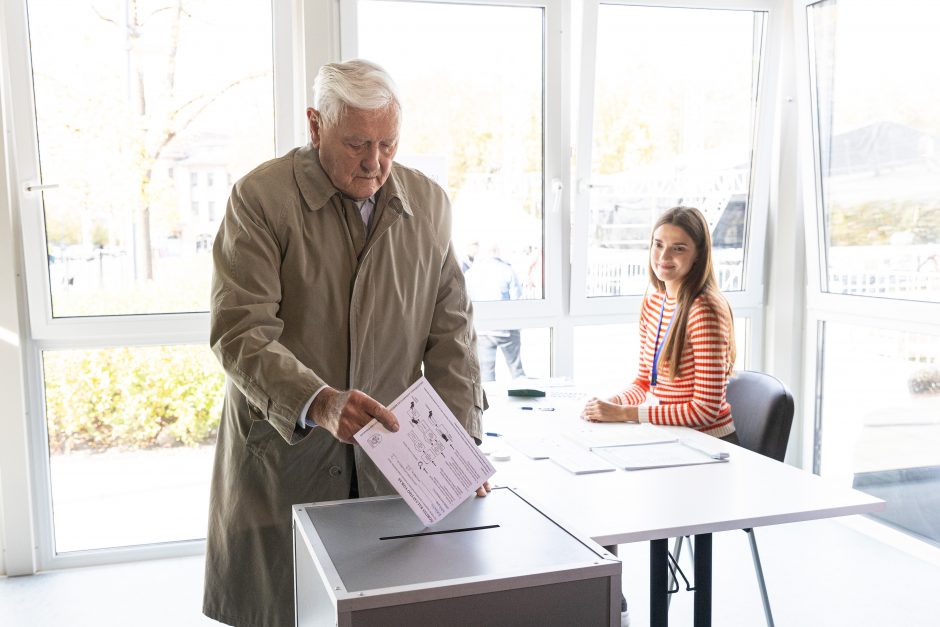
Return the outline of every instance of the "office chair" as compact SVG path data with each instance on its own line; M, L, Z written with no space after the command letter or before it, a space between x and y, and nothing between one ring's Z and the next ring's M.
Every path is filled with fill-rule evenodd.
M730 379L727 390L727 398L732 410L732 417L741 446L745 448L781 462L784 460L794 413L794 404L792 396L784 384L773 376L755 371L740 371ZM768 627L774 627L773 619L753 528L744 529L748 536L755 570L760 590L765 617ZM672 554L677 564L683 540L681 536L676 538ZM670 572L670 586L675 578Z

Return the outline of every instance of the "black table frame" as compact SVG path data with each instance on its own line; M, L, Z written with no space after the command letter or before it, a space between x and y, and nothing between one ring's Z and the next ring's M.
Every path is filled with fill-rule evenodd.
M711 627L712 593L712 533L695 534L694 553L694 627ZM669 558L668 539L650 540L650 627L668 627L669 593L668 586Z

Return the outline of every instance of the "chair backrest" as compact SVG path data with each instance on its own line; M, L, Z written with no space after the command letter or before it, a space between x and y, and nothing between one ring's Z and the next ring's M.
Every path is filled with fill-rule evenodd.
M776 378L768 374L752 371L739 371L728 381L727 398L731 407L733 421L741 446L782 462L786 451L794 413L794 404L792 396L784 384Z

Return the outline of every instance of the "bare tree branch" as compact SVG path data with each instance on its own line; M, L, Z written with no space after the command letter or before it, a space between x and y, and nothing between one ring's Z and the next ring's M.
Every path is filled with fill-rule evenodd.
M144 27L150 20L152 18L165 11L172 10L176 10L180 14L184 15L189 18L192 15L182 7L182 0L178 0L177 6L170 5L159 8L150 13L144 20L140 22L139 26Z
M177 0L176 11L171 28L170 47L167 65L167 77L168 97L172 102L175 91L176 64L180 35L181 24L183 11L182 0Z
M260 72L255 74L236 79L209 96L199 96L185 103L169 114L169 119L173 128L168 128L155 150L151 153L154 161L159 159L163 151L175 137L185 130L203 111L227 92L242 83L265 76L267 72ZM186 114L186 119L178 124L174 124L178 117L182 115L186 109L200 101L198 107Z
M108 22L117 26L121 26L116 20L109 18L105 16L92 4L91 9L99 19L103 21Z

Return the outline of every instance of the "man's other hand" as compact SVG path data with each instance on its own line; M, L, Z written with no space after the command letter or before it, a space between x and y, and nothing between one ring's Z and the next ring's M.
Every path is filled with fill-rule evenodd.
M332 388L324 388L315 398L308 411L308 417L321 427L326 429L342 442L352 444L354 434L374 418L390 431L397 431L399 427L397 419L392 412L379 402L359 390L352 390L341 392Z
M485 481L483 485L476 490L476 495L479 497L485 497L491 490L491 488L488 481Z

